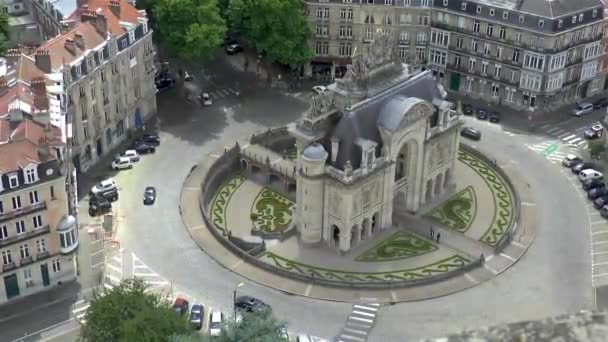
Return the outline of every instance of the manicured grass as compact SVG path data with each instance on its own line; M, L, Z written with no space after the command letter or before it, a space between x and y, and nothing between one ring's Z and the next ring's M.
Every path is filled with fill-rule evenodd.
M220 230L225 232L228 230L226 213L230 199L239 187L243 184L246 179L245 177L239 174L235 174L230 177L224 182L215 195L211 203L211 215L213 224Z
M475 218L477 213L477 200L475 191L472 186L469 186L462 190L428 213L425 216L437 223L463 233L469 229Z
M398 260L413 257L432 252L438 249L431 241L420 238L412 234L405 232L397 232L366 251L356 258L355 261L368 262L378 262Z
M255 228L267 232L276 232L283 231L287 229L292 219L290 209L294 203L287 198L267 188L263 188L255 199L253 205L252 204L251 216Z

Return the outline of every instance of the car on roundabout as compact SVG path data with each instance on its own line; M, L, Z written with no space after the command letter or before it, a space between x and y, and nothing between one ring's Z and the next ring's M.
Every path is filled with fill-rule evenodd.
M155 187L151 186L149 186L145 188L143 198L143 204L146 205L151 205L155 203L156 195L156 191Z
M499 123L500 121L500 113L498 111L494 111L490 113L489 117L489 121L493 123Z
M601 179L591 179L583 182L582 185L583 190L588 191L592 189L600 187L604 187L606 186Z
M271 310L271 307L269 305L258 299L250 296L241 296L236 299L234 304L237 308L249 312L257 312L267 310Z
M317 85L312 87L312 90L314 93L319 95L324 93L328 90L327 89L325 86L319 85Z
M580 103L582 104L578 104L576 108L572 111L572 115L579 117L591 113L594 109L593 104L589 103Z
M488 118L488 114L486 110L484 109L478 109L477 112L477 119L482 120L487 120Z
M578 175L581 171L588 169L593 169L595 166L596 165L588 162L581 162L583 163L578 163L575 165L571 167L572 174L573 173Z
M120 157L126 157L130 159L132 163L138 162L140 159L140 157L136 150L128 149L130 150L127 150L120 155Z
M594 207L597 209L599 209L607 205L608 205L608 195L604 195L595 199L593 202Z
M141 141L140 141L136 143L138 144L133 144L131 148L137 152L138 154L142 154L155 153L156 148L154 145Z
M463 114L466 115L473 115L473 106L469 104L463 104L462 106Z
M596 123L584 131L584 137L587 139L594 139L602 137L604 130L603 126L599 123Z
M583 161L583 159L573 154L568 154L563 158L562 163L562 165L567 167L571 167L576 165L576 164L584 162Z
M184 315L188 313L189 306L189 302L185 299L181 297L177 297L174 301L173 305L172 307L174 311L181 315Z
M116 183L112 178L108 178L101 181L94 185L91 189L91 193L94 194L111 189L116 190L118 189Z
M587 195L590 200L594 200L600 197L604 196L608 194L608 189L605 188L607 187L599 187L589 190L587 193Z
M110 201L102 197L97 197L93 202L89 204L89 207L88 212L91 217L94 217L106 214L111 212L112 210L112 205Z
M596 170L592 169L586 169L581 171L578 175L579 180L583 182L583 181L593 179L601 179L603 178L603 174Z
M461 136L472 140L476 140L477 141L481 139L481 132L478 130L474 128L470 127L463 127L460 134Z
M608 107L608 98L601 98L593 102L594 109L599 109L603 108Z

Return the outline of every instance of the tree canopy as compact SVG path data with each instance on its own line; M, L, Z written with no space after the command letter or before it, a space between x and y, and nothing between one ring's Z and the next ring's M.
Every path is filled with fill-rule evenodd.
M154 294L146 292L146 286L141 279L124 280L117 286L103 293L96 293L91 304L87 309L84 323L81 329L80 336L86 342L108 341L159 342L170 341L175 334L188 334L191 330L187 320L183 317L176 314L167 301Z
M0 12L0 54L5 54L8 49L9 45L9 32L10 28L9 23L9 19L8 14L2 12L1 14Z
M225 37L226 29L226 22L220 15L216 0L160 0L152 7L156 27L160 34L162 40L168 44L169 49L179 57L190 60L204 60L210 58L214 52L222 43Z
M312 49L308 45L312 30L303 10L302 2L298 0L231 0L228 9L228 15L232 24L244 37L248 42L252 43L259 52L265 52L271 60L287 65L302 65L308 62L313 55Z

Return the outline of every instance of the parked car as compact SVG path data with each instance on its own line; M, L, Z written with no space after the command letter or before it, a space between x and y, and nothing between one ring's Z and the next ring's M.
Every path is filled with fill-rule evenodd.
M98 216L111 212L112 208L112 206L111 202L106 199L102 197L98 197L97 200L90 204L89 207L88 211L90 216Z
M189 319L190 324L196 329L199 330L202 328L203 323L204 309L202 305L200 304L194 304L191 309Z
M605 187L605 185L601 179L591 179L583 182L582 186L585 191L588 191L594 188L603 187Z
M595 199L593 202L593 204L596 209L600 209L605 206L608 205L608 195L605 195Z
M271 309L269 305L258 299L250 296L239 296L235 302L235 306L240 309L250 312L257 311L269 310Z
M140 157L136 150L129 149L131 150L127 150L120 156L122 157L126 157L130 159L132 163L137 162L140 160Z
M577 105L577 107L573 110L572 114L575 116L579 117L586 114L590 113L594 110L593 105L594 104L588 103L584 103Z
M278 329L277 333L282 340L286 342L289 342L290 340L287 328L283 325L281 325Z
M588 191L587 195L589 199L594 200L602 196L604 196L608 194L608 189L605 188L607 187L602 187L598 188L595 188Z
M482 120L486 120L488 119L488 115L486 110L484 109L478 109L477 112L477 119Z
M489 117L489 121L493 123L499 123L500 121L500 113L496 111L494 111L490 113Z
M471 127L463 127L460 134L463 138L464 137L474 140L480 140L481 138L481 132Z
M579 163L579 162L582 163L583 161L581 158L575 155L571 154L567 154L562 161L562 165L567 167L571 167Z
M211 336L218 336L221 334L221 330L223 322L223 315L224 314L219 311L215 310L210 313L209 330L209 332Z
M318 85L312 87L312 91L317 94L322 94L326 92L327 90L328 89L324 86Z
M212 101L210 95L207 93L203 93L200 98L201 103L205 106L209 106L212 105Z
M603 134L604 129L602 125L600 123L596 123L592 125L592 126L585 130L584 135L585 138L589 139L593 139L601 137Z
M175 311L181 315L185 315L188 311L189 307L189 304L187 300L181 297L177 297L174 302L173 306L172 307Z
M130 148L131 149L133 149L140 144L148 144L153 146L156 147L160 145L160 140L158 136L154 134L145 134L141 137L136 139L131 143Z
M587 169L591 169L595 167L595 165L591 163L585 162L581 162L583 163L578 163L572 167L571 168L572 173L576 174L577 175L582 171Z
M188 73L188 71L184 71L184 81L191 81L195 78L194 77L193 75Z
M311 336L306 334L298 334L296 337L295 342L330 342L327 340L322 338L316 337Z
M96 194L100 192L109 190L110 189L117 190L117 185L115 181L111 178L109 178L99 182L91 188L91 193Z
M226 46L226 50L227 54L232 55L243 51L243 48L237 43L233 43L231 44Z
M117 170L127 169L131 169L133 168L133 164L130 158L128 157L119 157L121 158L114 159L112 163L112 169Z
M154 187L150 186L149 186L145 188L143 201L144 205L149 205L154 204L156 196L156 190Z
M101 191L97 193L90 193L89 196L89 205L96 202L100 201L101 199L113 202L119 199L118 189L106 189L108 190Z
M578 176L579 180L583 181L591 179L599 179L603 178L603 174L593 169L585 169L580 172Z
M463 104L462 108L464 116L465 115L473 115L473 109L472 105L468 104Z
M608 98L601 98L597 100L593 103L593 105L594 109L598 109L606 107L608 107Z
M132 144L131 148L137 152L139 154L155 153L155 146L151 144L141 141L140 141L135 144Z
M175 79L171 78L160 78L155 81L155 84L158 92L160 92L167 89L173 88L175 84Z
M600 215L605 218L608 218L608 205L604 205L600 210Z

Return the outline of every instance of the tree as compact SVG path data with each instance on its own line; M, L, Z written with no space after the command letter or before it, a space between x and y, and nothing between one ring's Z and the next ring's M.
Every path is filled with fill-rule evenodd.
M261 311L259 312L249 313L243 312L239 314L242 317L236 323L234 319L227 319L223 324L220 336L211 336L207 334L202 336L186 335L180 335L173 339L172 342L208 342L206 341L221 342L246 341L251 342L289 342L289 338L281 333L282 329L286 326L271 315L273 314L269 311Z
M4 55L8 49L9 45L10 30L8 14L2 12L1 14L0 12L0 54Z
M592 158L598 158L599 160L600 155L604 152L606 148L604 145L603 141L599 140L594 140L589 143L588 148L589 148L589 152Z
M187 60L208 59L222 43L225 37L226 29L226 22L220 15L216 0L159 0L153 9L154 17L157 29L160 33L161 39L167 43L170 50L178 56Z
M270 59L285 65L297 66L306 64L314 55L308 44L312 30L303 10L302 2L298 0L231 0L229 5L228 12L231 23L244 36L246 40L252 43L259 52L265 52Z
M146 292L146 286L141 279L134 278L122 281L119 285L103 293L95 293L94 298L86 312L86 318L81 330L80 336L82 340L90 342L105 341L161 342L169 341L171 336L177 333L182 334L188 334L191 329L186 319L172 311L167 301L154 294Z

